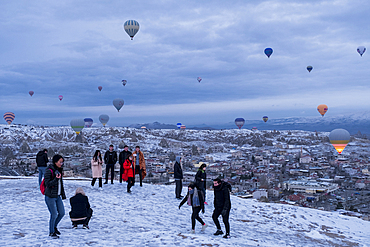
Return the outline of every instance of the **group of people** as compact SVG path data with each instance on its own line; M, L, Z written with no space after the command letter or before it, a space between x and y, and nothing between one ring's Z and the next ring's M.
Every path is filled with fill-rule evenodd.
M64 204L62 200L66 199L63 182L63 168L64 158L58 154L54 155L52 159L52 164L48 165L47 149L44 149L37 154L36 160L39 171L39 186L45 185L45 202L50 213L49 228L49 235L53 238L59 238L60 232L57 227L59 223L65 214ZM182 199L179 208L186 203L192 207L192 232L195 233L195 220L198 220L202 225L202 232L209 226L200 218L199 214L201 211L204 213L206 189L206 164L202 165L197 172L194 182L189 184L187 194L184 198L181 194L183 174L181 166L181 157L176 157L176 161L174 167L174 173L176 184L175 194L177 199ZM139 174L140 180L140 186L142 186L142 180L146 177L145 160L139 146L135 146L135 151L131 153L126 145L123 151L119 153L120 175L120 183L127 180L127 192L130 193L131 189L135 182L135 174ZM227 231L223 238L229 238L230 228L228 220L231 207L230 197L231 185L218 179L213 180L214 194L214 209L212 217L217 229L214 235L223 235L218 219L221 214ZM69 213L72 223L72 228L77 228L77 225L82 224L84 229L89 229L88 224L92 216L93 212L90 206L88 198L83 189L77 188L74 196L70 198L71 211ZM110 145L109 149L104 156L104 162L100 150L96 150L91 162L93 178L91 183L92 187L99 178L99 187L102 188L102 167L105 162L107 170L104 184L108 183L109 168L111 171L111 182L113 185L114 173L114 166L117 161L117 154L113 149L113 145Z

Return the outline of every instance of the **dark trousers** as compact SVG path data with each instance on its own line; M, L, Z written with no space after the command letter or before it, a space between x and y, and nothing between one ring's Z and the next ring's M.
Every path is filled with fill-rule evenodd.
M91 186L94 186L95 182L96 182L97 178L93 178L92 183L91 181ZM99 187L102 187L102 179L100 176L99 181Z
M106 170L105 183L109 182L108 181L108 178L109 170L111 170L111 182L113 185L114 173L114 164L107 164L106 166Z
M140 182L140 186L142 186L142 169L141 171L140 166L136 165L135 168L135 173L138 174L139 174Z
M129 192L131 188L134 184L134 182L135 178L133 177L129 177L127 181L127 192Z
M175 190L176 198L179 198L181 196L182 188L182 180L180 179L176 179L175 182L176 182L176 186Z
M200 225L204 225L205 224L203 220L200 218L199 214L201 210L201 209L200 205L199 207L192 207L192 214L191 218L192 224L192 228L194 231L195 227L195 222L196 224L195 220L197 220L202 224Z
M80 224L87 225L88 225L89 222L92 216L93 210L90 208L88 211L88 215L86 219L82 220L74 221L72 221L72 225L76 225L76 226ZM70 213L71 215L71 212Z
M215 224L217 228L217 229L221 230L220 221L219 223L218 217L220 216L223 209L222 208L220 209L214 209L214 211L212 217ZM225 226L226 230L226 234L229 234L230 232L229 217L230 211L229 209L226 213L226 215L222 215L223 222Z
M122 179L123 181L122 176L124 172L123 164L121 165L120 166L120 170L119 183L122 183Z

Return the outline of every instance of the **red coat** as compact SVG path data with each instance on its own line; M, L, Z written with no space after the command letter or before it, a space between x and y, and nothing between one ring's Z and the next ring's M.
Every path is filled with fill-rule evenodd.
M135 166L133 166L131 162L129 161L131 160L126 159L126 160L123 165L124 171L123 176L122 174L122 178L126 181L127 181L127 178L132 177L134 177L135 171Z

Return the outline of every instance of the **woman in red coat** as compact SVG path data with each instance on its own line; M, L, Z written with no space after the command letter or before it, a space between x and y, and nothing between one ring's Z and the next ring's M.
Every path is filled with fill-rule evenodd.
M135 167L132 162L132 156L129 156L125 161L123 165L124 171L123 175L122 176L123 180L127 181L127 192L130 193L131 193L131 190L130 190L134 183L135 175Z

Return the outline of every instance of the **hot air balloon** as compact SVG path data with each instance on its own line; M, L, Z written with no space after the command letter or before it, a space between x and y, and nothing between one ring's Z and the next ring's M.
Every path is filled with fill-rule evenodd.
M85 128L90 128L91 127L93 123L93 119L91 118L85 118L84 121L85 125L84 123Z
M124 103L124 100L119 98L117 98L113 100L113 104L114 106L118 111L119 113L119 110L123 107Z
M264 51L264 52L268 58L272 55L273 51L273 49L271 48L266 48Z
M365 53L366 49L364 46L359 46L357 49L357 51L361 56Z
M15 114L12 112L6 112L3 116L4 120L10 125L14 119L15 118Z
M187 129L186 128L186 126L185 125L181 125L180 129L183 130Z
M60 95L58 97L60 101L64 98L62 97L64 96Z
M123 25L123 27L126 32L131 38L132 41L133 39L133 38L139 30L139 23L137 21L133 20L130 20L126 21Z
M256 127L252 127L251 131L252 130L254 131L257 130L259 129Z
M102 86L98 86L98 90L101 91L102 90Z
M239 129L241 129L245 122L244 118L236 118L235 121L235 123Z
M181 123L177 123L177 128L180 129L182 124Z
M29 95L32 97L34 93L34 91L29 91Z
M263 116L263 121L266 122L268 121L268 116Z
M82 130L83 129L85 125L85 121L82 119L72 119L70 122L71 128L75 131L78 136Z
M350 135L348 131L344 129L336 129L332 131L331 131L329 135L329 138L330 142L334 147L339 154L341 154L345 147L346 147L350 140Z
M99 120L103 125L104 127L106 125L109 120L109 116L105 114L103 114L99 116Z
M328 106L324 104L320 104L317 108L318 112L322 115L322 118L328 110Z
M309 72L311 72L313 68L312 66L307 66L308 73Z
M202 78L201 77L197 77L198 82L200 83L202 80Z
M123 87L124 86L127 84L127 80L122 80Z

